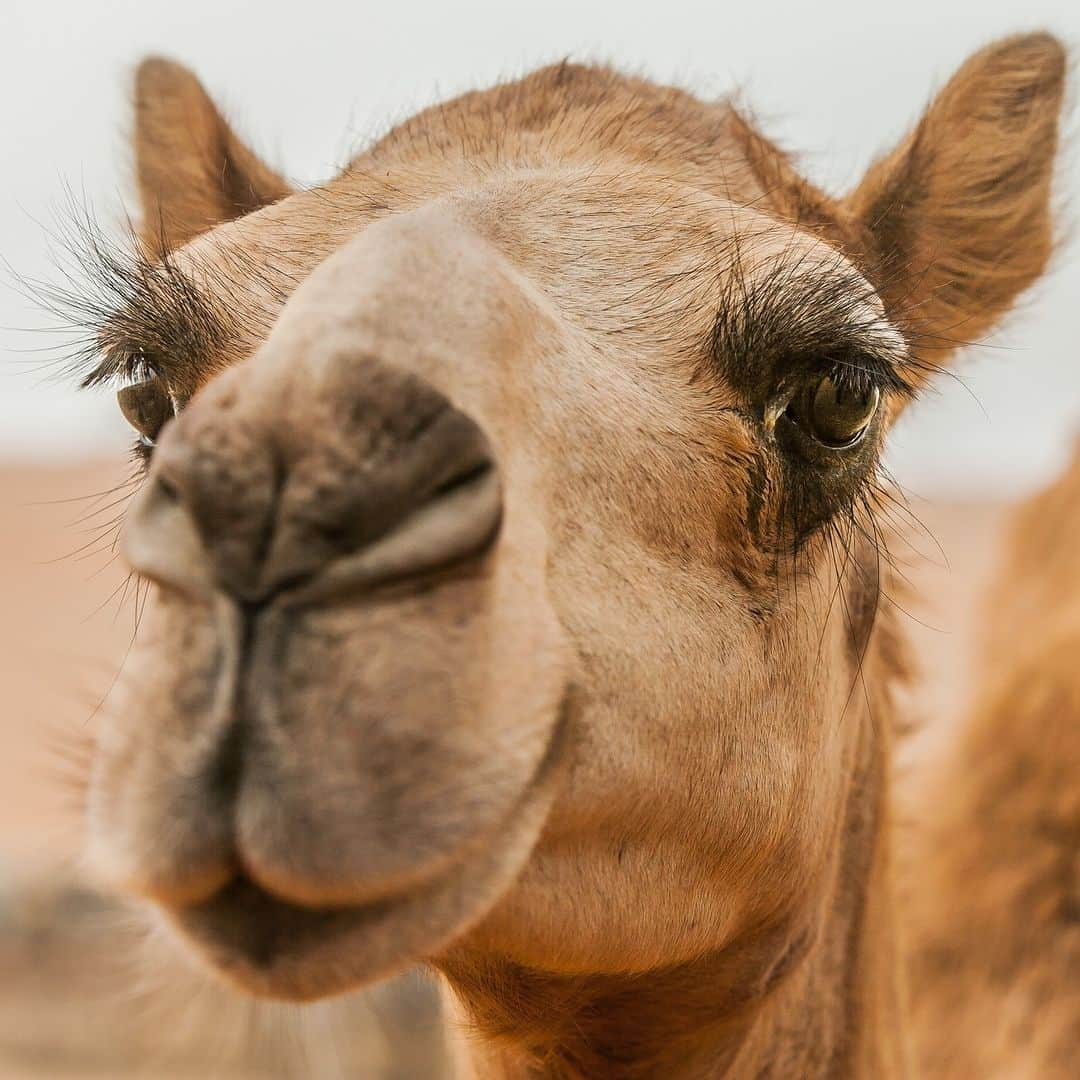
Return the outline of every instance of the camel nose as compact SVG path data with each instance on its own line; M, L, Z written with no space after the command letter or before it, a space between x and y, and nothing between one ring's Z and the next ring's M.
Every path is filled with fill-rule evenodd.
M314 602L333 598L344 590L367 588L435 572L483 551L497 532L501 509L498 481L487 442L478 425L417 377L372 364L364 377L308 389L291 385L276 395L246 395L244 370L228 371L208 386L166 430L155 454L146 486L132 510L125 536L125 553L134 570L159 583L203 596L222 591L245 605L259 605L282 593Z

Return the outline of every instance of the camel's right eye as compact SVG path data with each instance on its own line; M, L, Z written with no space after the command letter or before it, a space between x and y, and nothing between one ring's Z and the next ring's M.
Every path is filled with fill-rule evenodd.
M155 375L120 389L117 394L118 405L124 417L138 435L140 444L146 448L152 448L166 422L175 415L173 402L162 380Z
M825 376L809 386L789 404L788 415L821 445L834 450L848 449L858 443L867 432L880 404L881 393L874 385L860 391L852 390L831 377Z

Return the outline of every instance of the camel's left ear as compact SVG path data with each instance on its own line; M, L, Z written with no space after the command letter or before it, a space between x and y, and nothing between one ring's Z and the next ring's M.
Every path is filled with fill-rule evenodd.
M869 237L877 263L877 282L887 305L912 328L920 353L938 363L960 343L980 339L1010 308L1019 294L1043 273L1053 249L1051 190L1067 61L1061 43L1044 33L1001 40L971 57L932 102L913 132L892 152L875 163L843 205Z
M155 57L144 60L136 70L134 91L136 176L142 207L142 242L155 255L174 249L206 230L276 201L292 192L286 181L256 156L232 130L195 76L185 67L166 59Z

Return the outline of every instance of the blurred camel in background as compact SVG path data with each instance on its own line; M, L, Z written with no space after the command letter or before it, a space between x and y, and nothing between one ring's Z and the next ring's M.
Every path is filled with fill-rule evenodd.
M909 813L920 826L909 833L910 847L903 862L913 953L911 980L919 1057L949 1077L1065 1077L1075 1073L1080 1055L1080 642L1080 452L1060 479L1010 514L1001 566L984 602L976 658L978 680L967 715L942 756L912 784Z

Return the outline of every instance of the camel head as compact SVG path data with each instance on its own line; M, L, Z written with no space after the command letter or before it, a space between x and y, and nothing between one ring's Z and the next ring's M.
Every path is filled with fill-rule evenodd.
M1064 62L1057 42L1039 35L1006 40L974 56L939 93L913 131L843 199L820 192L737 109L602 69L562 64L425 111L390 132L323 186L295 191L237 138L191 74L167 60L146 60L136 75L135 155L143 212L138 255L108 268L124 301L103 320L93 382L115 379L147 468L123 541L129 564L153 586L131 653L104 712L88 800L89 857L107 882L152 904L183 942L226 978L255 993L301 1000L344 990L424 959L452 972L499 961L554 975L641 973L716 953L752 936L778 965L805 936L855 790L873 770L888 723L884 683L897 666L886 625L877 625L889 488L879 463L891 424L962 343L981 337L1045 267L1051 247L1048 203Z

